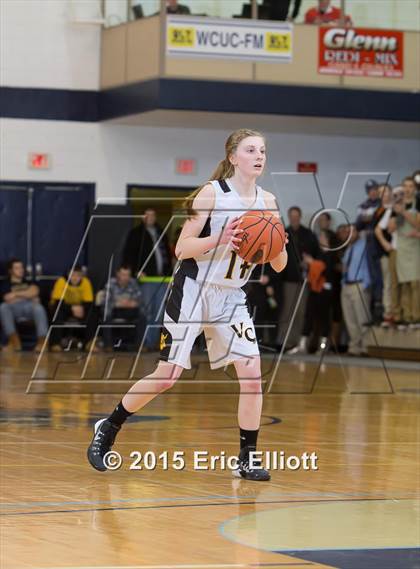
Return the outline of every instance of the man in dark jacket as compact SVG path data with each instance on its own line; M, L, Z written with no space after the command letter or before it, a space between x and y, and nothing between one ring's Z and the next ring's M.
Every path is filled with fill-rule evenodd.
M295 20L299 13L300 8L301 4L301 0L264 0L263 6L268 8L269 19L272 20L286 21L287 20L291 21ZM293 10L289 15L290 8L293 3Z
M263 3L257 6L257 13L259 19L286 21L286 20L293 21L298 16L301 4L301 0L264 0ZM252 18L252 7L251 3L243 3L241 18ZM289 12L293 2L293 10L289 16Z
M172 272L172 268L170 252L167 238L165 234L160 240L162 233L162 229L156 222L156 212L152 209L147 208L144 213L144 218L142 222L131 230L128 234L123 253L123 264L130 267L132 272L133 276L169 276Z
M375 180L371 179L365 183L365 190L368 198L362 202L358 207L357 213L356 228L359 232L363 230L370 229L375 212L381 204L381 200L379 196L379 184Z
M160 332L160 327L163 317L163 303L168 285L164 278L172 275L172 266L170 250L166 235L162 235L162 229L156 222L156 212L149 208L144 211L144 221L131 230L127 238L123 253L123 264L131 268L133 275L139 278L144 305L146 319L149 326L145 339L145 347L152 350L156 348Z
M302 212L299 207L293 205L288 211L289 225L286 230L290 239L287 245L288 259L288 264L281 274L283 279L283 292L278 324L277 344L281 345L286 341L286 350L294 354L298 349L298 344L302 334L308 290L304 290L300 301L297 306L300 291L301 293L305 275L302 261L304 253L315 259L318 258L320 250L317 238L311 230L301 224ZM296 313L293 324L287 339L285 337L295 309Z

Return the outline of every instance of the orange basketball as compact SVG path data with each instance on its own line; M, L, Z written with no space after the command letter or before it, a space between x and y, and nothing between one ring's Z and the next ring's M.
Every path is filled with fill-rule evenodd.
M244 230L242 234L238 235L242 240L239 246L238 254L241 258L250 263L263 264L272 260L277 257L284 247L285 239L285 230L283 225L279 219L268 211L250 211L241 216L239 227Z

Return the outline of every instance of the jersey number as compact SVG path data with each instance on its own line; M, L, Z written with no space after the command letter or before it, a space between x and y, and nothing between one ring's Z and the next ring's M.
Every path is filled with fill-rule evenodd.
M232 251L231 252L231 258L229 266L225 276L226 279L232 279L232 276L236 261L237 257L237 256L236 252ZM240 266L241 271L240 274L239 278L242 279L244 278L246 272L252 265L247 262L248 261L243 261L243 262Z

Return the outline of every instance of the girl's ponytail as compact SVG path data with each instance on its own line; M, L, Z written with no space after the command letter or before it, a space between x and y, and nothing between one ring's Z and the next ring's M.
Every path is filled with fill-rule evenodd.
M229 178L233 176L235 172L234 167L230 161L230 157L236 150L240 142L244 139L251 136L256 136L264 138L261 133L248 129L240 129L233 132L226 141L225 148L226 154L224 159L220 162L210 178L212 180L217 180ZM186 211L188 219L198 214L193 207L194 200L197 195L206 184L199 187L188 196L183 203L183 206Z

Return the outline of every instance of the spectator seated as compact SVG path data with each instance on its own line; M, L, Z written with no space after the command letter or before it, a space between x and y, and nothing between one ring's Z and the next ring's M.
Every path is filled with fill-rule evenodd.
M121 347L122 340L127 349L133 349L137 350L143 338L145 330L145 318L142 311L141 304L141 295L140 288L136 280L132 276L131 268L127 266L121 266L117 271L115 277L110 279L105 288L98 297L98 302L103 308L103 338L106 351L112 351L113 347ZM118 332L118 343L115 342L114 337L116 332Z
M95 333L97 321L93 304L93 291L91 282L83 273L81 267L76 266L69 274L67 279L63 277L59 278L54 285L51 297L50 306L50 310L53 328L50 337L50 343L51 351L62 351L64 337L70 335L75 336L84 348L90 348L90 344Z
M19 332L26 332L23 339L27 340L27 334L28 326L35 325L36 333L36 341L29 344L31 347L35 342L35 351L41 352L48 330L48 324L46 312L44 308L40 302L38 286L25 278L25 270L22 262L18 259L14 258L8 264L8 277L3 284L0 294L0 320L3 333L6 336L7 344L4 351L20 351L22 348L22 339ZM33 334L28 337L34 339Z

